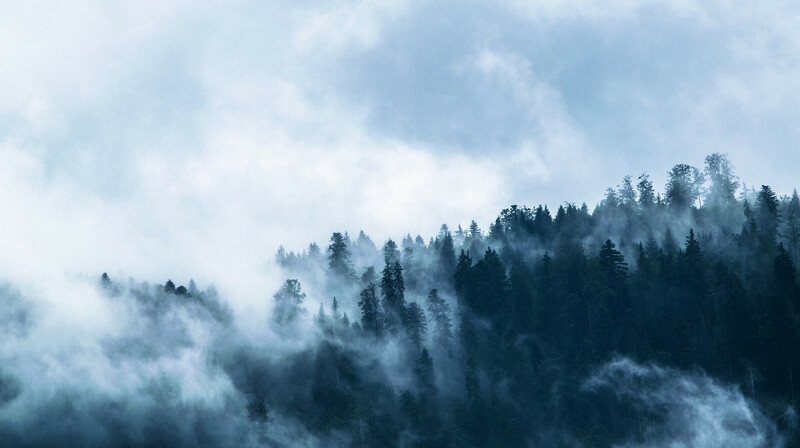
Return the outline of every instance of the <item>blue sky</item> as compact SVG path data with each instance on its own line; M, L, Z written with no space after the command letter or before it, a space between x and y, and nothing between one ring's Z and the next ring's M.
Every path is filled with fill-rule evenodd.
M8 256L0 268L10 276L28 277L34 272L120 272L141 277L202 277L221 284L263 273L279 242L297 250L313 239L323 244L332 230L365 231L379 240L409 233L434 234L441 223L466 225L474 217L484 228L504 205L587 201L591 207L626 174L649 173L660 188L671 165L684 162L700 166L706 153L728 152L742 180L751 185L768 183L783 195L798 185L800 126L800 13L790 2L654 1L429 2L425 1L334 2L235 2L142 1L110 5L105 2L0 2L0 205L0 246Z

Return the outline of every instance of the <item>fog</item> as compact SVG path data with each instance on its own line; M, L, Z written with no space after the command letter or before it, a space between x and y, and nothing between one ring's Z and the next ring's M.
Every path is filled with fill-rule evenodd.
M773 422L764 416L756 404L745 397L737 387L719 383L701 372L684 372L655 365L641 365L623 357L611 361L598 369L583 385L584 390L591 391L607 388L621 400L627 401L636 409L640 420L635 439L617 446L626 447L684 447L715 446L738 447L783 447L783 439ZM795 412L787 408L788 413Z
M295 271L274 261L279 245L300 255L313 241L325 252L332 232L348 233L357 277L372 265L381 276L383 244L392 237L405 257L403 237L421 235L424 246L439 235L442 222L453 232L475 220L486 234L500 211L512 205L547 205L554 216L560 204L600 205L597 226L579 237L582 251L594 258L606 238L613 238L635 272L637 245L652 233L662 247L668 228L678 249L692 228L710 257L737 250L733 237L747 221L738 208L721 216L668 212L638 221L606 204L605 187L617 188L623 176L646 173L663 194L670 167L681 162L701 167L708 152L725 151L748 187L769 184L782 196L796 188L798 99L800 16L788 5L689 1L611 2L599 8L582 1L509 2L499 5L430 3L413 0L306 2L141 2L112 5L94 1L71 3L0 1L0 288L0 437L15 446L171 446L314 446L353 443L370 429L337 426L309 407L305 389L327 371L396 414L402 391L422 392L405 335L391 335L378 344L345 332L331 336L317 320L321 304L329 314L334 295L352 323L360 319L359 294L365 285L331 283L325 262ZM642 420L641 431L622 446L730 444L780 446L782 438L775 415L736 390L738 377L725 382L697 372L615 358L582 379L588 395L602 389L647 414L663 413L662 419ZM406 300L425 309L429 290L437 288L450 308L457 340L462 309L450 275L441 274L429 246L418 259L401 259L408 274ZM433 349L433 323L424 340L434 359L439 406L466 410L464 391L465 351ZM288 278L300 278L305 296L301 317L286 329L273 326L274 296ZM523 253L531 271L552 248L532 239L493 247ZM476 383L511 384L479 365ZM489 244L474 239L465 243L477 263ZM168 278L178 285L199 284L184 296L163 289ZM398 439L411 444L422 432L397 429ZM489 318L474 316L477 328L493 328ZM357 245L363 229L376 246ZM754 204L756 192L736 190ZM559 443L578 441L565 432Z

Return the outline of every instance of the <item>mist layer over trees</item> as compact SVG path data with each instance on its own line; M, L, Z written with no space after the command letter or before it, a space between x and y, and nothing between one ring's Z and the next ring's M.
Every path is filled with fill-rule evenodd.
M567 202L556 209L511 205L484 227L475 222L452 229L445 225L430 239L409 236L376 244L362 231L355 237L336 231L325 245L313 243L299 253L280 248L274 258L287 280L263 296L272 308L259 333L243 329L213 288L125 282L103 274L95 287L116 326L63 359L50 356L41 310L11 285L0 288L0 444L10 446L287 446L414 447L800 446L795 410L800 400L800 284L796 267L800 257L800 200L796 191L782 197L766 185L751 189L740 183L725 155L711 154L702 169L682 164L673 167L663 191L657 191L647 175L627 176L594 208Z

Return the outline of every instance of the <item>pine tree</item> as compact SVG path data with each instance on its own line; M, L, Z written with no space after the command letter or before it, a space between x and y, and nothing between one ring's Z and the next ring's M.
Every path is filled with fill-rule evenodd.
M323 303L321 303L317 314L315 317L315 321L318 326L327 334L330 328L330 324L329 319L324 309Z
M462 249L458 258L456 269L454 273L454 281L455 289L458 295L463 298L470 281L471 276L470 274L470 270L472 266L472 260L468 252L466 252Z
M420 350L424 341L427 331L427 319L423 310L416 302L412 302L405 308L404 325L409 339L416 351Z
M435 379L434 375L433 360L426 348L422 348L415 367L414 372L420 387L421 396L424 398L423 402L428 402L436 392Z
M628 267L621 252L615 249L615 244L608 238L603 245L599 253L599 262L609 288L616 291L623 287L626 279Z
M445 230L441 238L441 245L439 250L440 260L440 264L442 271L447 279L451 278L456 265L456 259L454 246L452 237L449 231Z
M277 325L284 326L292 323L307 311L302 306L307 294L302 292L301 283L296 279L287 279L279 290L273 296L274 301L273 320Z
M468 233L468 237L475 239L481 239L483 235L476 221L472 220L469 227Z
M666 203L672 208L678 210L683 210L691 207L700 195L702 184L704 180L703 174L695 168L685 164L679 164L674 166L668 174L669 177L666 188Z
M733 173L733 168L725 154L715 153L705 157L705 172L711 183L706 203L712 206L727 206L735 203L735 192L738 187L738 179Z
M466 294L468 306L478 315L492 319L499 324L503 316L508 314L507 291L507 281L505 268L496 251L490 248L485 253L483 258L475 266L472 271L474 278L472 294Z
M339 306L336 298L334 295L331 306L332 312L332 317L334 321L334 322L338 322L341 318L341 314L339 310Z
M767 253L774 253L776 242L777 232L779 221L779 213L778 215L779 202L776 195L772 189L766 185L762 185L761 191L758 193L755 212L755 222L757 227L758 237L761 247L762 252Z
M639 198L638 200L640 207L644 209L650 209L656 204L656 200L653 185L649 178L648 174L644 173L638 177L637 189Z
M389 239L383 247L382 251L384 256L384 260L386 264L392 265L400 260L400 254L396 244L393 240Z
M622 205L629 207L633 207L637 204L636 199L636 192L633 186L632 181L632 177L629 175L625 175L623 179L622 184L620 188L618 193L618 197Z
M345 280L351 280L356 276L352 265L351 256L345 237L340 232L334 232L331 238L331 243L328 247L329 272L340 279Z
M371 334L376 337L382 335L382 328L384 319L379 306L374 284L370 283L361 292L358 304L361 310L361 325L364 331Z
M434 341L436 345L445 349L449 348L453 338L452 326L450 308L448 304L443 298L439 296L437 289L432 289L427 296L427 308L431 316L431 320L435 323L434 337Z
M800 261L800 196L795 188L789 201L782 207L780 236L786 240L789 251L796 261Z
M403 321L405 314L404 281L402 273L402 268L399 261L395 261L394 266L387 263L382 271L382 275L380 288L383 301L383 305L386 329L391 332L396 332L400 327Z
M170 280L168 280L165 284L164 288L163 288L166 293L175 293L176 289L175 284Z

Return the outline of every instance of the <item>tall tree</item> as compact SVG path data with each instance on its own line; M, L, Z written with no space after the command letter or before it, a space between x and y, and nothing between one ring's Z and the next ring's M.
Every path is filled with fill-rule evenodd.
M431 316L431 320L435 323L434 338L435 344L443 348L448 348L452 341L453 337L450 308L448 304L439 294L437 289L432 289L427 296L427 308Z
M352 280L355 276L355 272L353 266L349 249L345 238L340 232L333 232L328 249L329 272L340 279L345 280Z
M446 230L446 226L443 226L443 234L440 235L441 243L439 248L440 264L445 279L450 279L454 271L457 262L455 252L453 240L450 232Z
M400 253L398 249L397 244L390 238L384 245L382 249L383 254L385 263L392 265L400 260Z
M679 210L683 210L691 207L700 195L704 177L702 173L696 168L685 164L679 164L674 166L668 174L668 181L666 187L666 200L668 205L673 208Z
M364 331L371 334L376 337L382 335L382 327L384 319L380 309L376 293L374 284L370 283L361 292L358 304L361 310L361 324Z
M755 222L757 227L758 237L762 250L768 253L774 253L776 242L777 232L779 221L779 202L776 195L772 189L767 185L763 185L757 197L755 212Z
M645 209L650 209L655 205L656 201L655 194L652 182L649 179L648 173L644 173L638 177L637 189L638 193L640 206Z
M601 248L599 255L599 263L606 281L607 286L614 291L619 291L624 288L627 276L628 266L624 259L624 257L620 251L616 250L615 244L608 238Z
M427 319L424 311L416 302L412 302L405 308L404 325L409 339L416 351L420 351L427 333Z
M301 283L296 279L287 279L278 291L273 295L274 305L272 318L275 323L280 326L292 325L298 318L307 312L302 305L307 295L302 292Z
M619 189L618 193L618 197L621 203L622 204L629 207L634 207L636 204L636 192L633 186L632 181L632 176L626 175L623 179L622 184Z
M468 304L473 311L479 316L493 319L497 323L508 314L507 291L507 278L505 268L496 251L490 248L485 253L483 258L475 266L472 271L474 282L471 289L472 294L467 294Z
M712 206L728 206L736 203L735 193L739 183L737 178L733 173L733 168L727 156L721 153L715 153L705 157L705 173L711 183L709 191L707 196L706 203Z
M462 249L459 255L455 272L453 276L454 280L455 290L462 299L469 285L471 277L470 270L472 266L472 260L468 252Z
M404 293L405 287L400 262L396 261L393 266L388 262L383 269L380 288L383 301L383 306L385 317L385 325L387 330L391 332L395 332L400 329L406 313L406 308Z
M800 253L800 198L796 189L795 189L789 201L782 207L780 236L786 240L790 252L796 262L799 261Z

